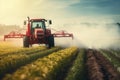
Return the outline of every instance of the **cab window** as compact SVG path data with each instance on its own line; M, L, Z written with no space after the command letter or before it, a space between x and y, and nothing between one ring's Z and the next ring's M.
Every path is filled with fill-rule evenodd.
M32 26L30 27L35 28L43 28L43 22L32 22Z

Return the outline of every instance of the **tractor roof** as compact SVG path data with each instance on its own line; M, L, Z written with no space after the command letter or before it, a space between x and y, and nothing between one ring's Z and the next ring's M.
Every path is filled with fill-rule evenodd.
M37 19L30 19L30 21L47 21L44 19L39 19L41 18Z

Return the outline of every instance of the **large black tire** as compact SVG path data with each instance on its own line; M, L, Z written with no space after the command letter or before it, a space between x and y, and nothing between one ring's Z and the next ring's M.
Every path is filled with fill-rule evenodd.
M24 36L23 41L23 47L29 47L29 37L28 36Z
M49 36L48 39L48 48L54 47L55 46L54 41L54 36L52 35L53 36Z
M54 36L52 34L51 39L51 46L54 47L55 45L54 40Z

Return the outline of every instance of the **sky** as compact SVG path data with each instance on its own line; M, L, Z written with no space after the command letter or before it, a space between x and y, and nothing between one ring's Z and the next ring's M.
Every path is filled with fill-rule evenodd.
M73 23L77 22L82 21L80 22L97 21L106 21L110 22L116 21L114 22L119 21L120 23L120 7L119 9L120 0L0 0L0 24L7 24L9 25L14 24L22 26L23 24L23 22L26 18L28 16L32 18L39 18L52 19L53 21L56 25L59 24L70 23L75 22Z

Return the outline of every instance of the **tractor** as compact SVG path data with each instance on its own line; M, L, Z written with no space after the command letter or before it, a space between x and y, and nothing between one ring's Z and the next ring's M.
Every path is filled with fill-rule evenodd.
M25 47L29 47L33 45L34 44L44 44L49 48L54 47L55 46L54 41L54 36L51 32L51 30L46 28L46 23L50 24L48 25L52 24L52 21L51 20L41 19L31 19L28 17L27 16L28 20L26 21L24 21L24 25L28 24L27 25L27 30L25 36L23 38L23 46Z

